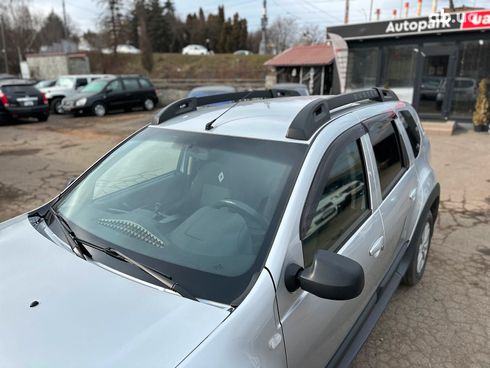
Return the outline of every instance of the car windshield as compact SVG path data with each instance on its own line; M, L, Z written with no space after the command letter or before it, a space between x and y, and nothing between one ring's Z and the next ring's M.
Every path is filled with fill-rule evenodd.
M74 88L75 83L75 79L70 77L61 77L59 78L58 78L55 84L57 86L68 88Z
M122 250L144 264L172 277L196 297L232 305L239 303L262 268L299 167L306 150L306 144L270 141L177 131L159 127L148 127L117 149L93 169L55 205L55 209L66 219L80 238L98 245Z
M93 93L97 93L100 92L107 86L108 82L109 81L103 80L96 80L92 82L86 85L86 86L82 88L81 92Z

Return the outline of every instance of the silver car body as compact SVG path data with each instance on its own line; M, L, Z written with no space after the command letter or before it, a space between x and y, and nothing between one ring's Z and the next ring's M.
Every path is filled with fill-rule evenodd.
M352 104L333 111L331 120L321 128L308 140L301 142L309 147L263 268L245 299L235 308L210 301L193 301L102 265L77 258L66 244L44 226L45 237L33 228L27 217L23 215L0 225L0 327L0 366L101 367L177 367L322 367L331 360L377 289L400 251L412 238L421 213L438 182L429 163L430 144L424 133L417 159L409 149L409 168L387 198L382 201L375 159L368 133L361 137L362 146L368 178L371 215L343 245L339 253L360 263L365 271L365 286L360 296L349 301L337 301L322 299L300 289L290 293L285 287L284 276L286 267L293 262L303 267L302 246L299 235L300 219L308 192L319 164L327 149L337 137L350 128L371 117L387 111L410 110L421 128L415 110L408 103L390 102ZM259 138L264 140L291 141L286 135L289 124L302 108L318 97L310 96L241 102L222 116L219 125L205 134ZM220 116L229 106L211 106L172 119L160 125L146 128L204 132L202 124ZM399 119L394 117L405 144L409 148L408 139ZM370 246L383 243L382 251L370 256ZM29 308L34 299L40 303L37 307ZM396 236L404 241L393 241Z

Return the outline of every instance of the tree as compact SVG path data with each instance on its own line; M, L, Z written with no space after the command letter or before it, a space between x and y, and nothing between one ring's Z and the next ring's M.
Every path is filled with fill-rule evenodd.
M170 27L164 14L164 8L160 4L159 0L150 0L149 4L145 9L146 13L148 37L152 47L154 51L159 52L163 52L168 50L168 46L166 42L168 38L167 36L171 31Z
M277 52L281 52L285 50L290 47L297 42L298 27L295 19L291 17L278 17L271 25L269 29L269 40L273 49Z
M308 45L321 43L325 42L325 36L326 38L325 32L322 31L318 25L314 25L312 26L308 26L304 27L301 33L301 37L299 41L301 44L305 44Z
M121 28L122 19L122 15L121 10L123 6L123 0L98 0L101 5L105 8L106 14L103 20L104 28L107 24L111 37L111 41L110 43L114 54L118 53L117 52L117 46L119 43L119 39Z
M139 47L141 51L141 61L143 66L148 73L153 69L153 56L152 47L148 37L146 20L146 16L144 0L135 0L136 15L138 19L139 29Z

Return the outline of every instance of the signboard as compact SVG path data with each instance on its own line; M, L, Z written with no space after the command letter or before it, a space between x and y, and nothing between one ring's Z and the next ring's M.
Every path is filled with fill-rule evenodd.
M339 35L346 40L377 38L384 38L388 36L393 36L397 37L402 36L427 34L432 33L439 33L490 28L490 10L484 10L462 13L435 13L425 17L394 19L394 20L357 24L345 25L327 28L327 32L331 32Z

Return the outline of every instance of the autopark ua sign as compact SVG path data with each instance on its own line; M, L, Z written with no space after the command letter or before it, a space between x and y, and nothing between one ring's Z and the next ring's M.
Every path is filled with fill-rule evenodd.
M335 33L347 40L352 39L376 38L390 36L405 36L418 34L451 32L465 30L483 29L490 28L490 10L484 10L482 11L473 11L461 13L434 13L425 17L409 18L359 24L353 24L334 27L329 27L327 32Z
M385 32L386 34L393 33L406 33L430 31L439 31L459 29L490 28L490 11L474 11L476 12L458 13L439 13L431 14L428 18L409 20L404 20L390 21L387 26Z

